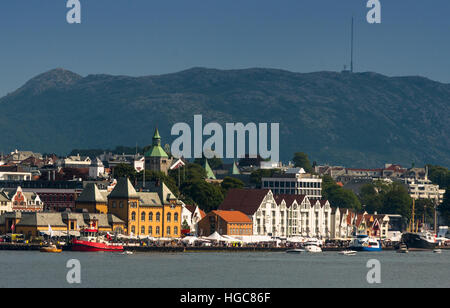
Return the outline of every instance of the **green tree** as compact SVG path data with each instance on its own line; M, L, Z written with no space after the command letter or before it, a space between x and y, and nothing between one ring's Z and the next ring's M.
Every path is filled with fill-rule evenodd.
M299 167L304 169L307 173L311 173L314 171L312 167L307 154L302 152L298 152L294 154L293 162L294 162L295 167Z
M447 224L449 224L450 222L450 186L448 187L447 187L444 197L443 203L438 206L438 210L441 216L443 217Z
M126 177L130 179L130 181L134 181L136 179L137 173L134 167L128 164L118 164L117 166L113 168L113 175L115 179Z
M379 213L383 211L383 195L379 193L378 189L377 188L374 184L370 183L369 183L362 186L359 194L360 200L363 206L365 206L364 210L368 212L369 213L373 213L377 212Z
M438 185L442 188L446 188L446 187L450 186L450 172L447 168L440 166L431 165L427 165L428 169L428 177L433 183Z
M198 204L200 208L206 212L210 212L212 210L216 210L223 201L224 197L220 186L208 183L203 180L198 180L191 182L186 182L182 185L181 190L182 194L188 198L185 200L192 200L196 204Z
M257 187L255 188L260 188L262 187L262 183L261 181L263 177L272 177L275 173L279 173L281 171L278 169L259 169L254 171L253 171L250 176L250 183L254 184Z
M224 195L231 189L237 188L240 189L244 187L244 183L240 180L236 178L230 177L225 177L222 183L221 184L222 191Z
M330 176L322 176L322 192L323 198L329 200L330 204L335 207L344 208L348 208L357 210L361 210L361 204L357 196L351 190L345 189L337 184Z
M392 183L391 190L386 193L383 198L383 214L398 214L402 215L404 219L408 219L411 217L412 201L411 197L409 195L407 190L402 184L398 183Z

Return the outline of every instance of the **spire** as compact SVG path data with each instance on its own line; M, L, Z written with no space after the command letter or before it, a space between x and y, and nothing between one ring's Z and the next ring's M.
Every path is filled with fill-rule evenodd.
M156 128L155 131L153 138L153 146L160 146L161 144L161 138L159 134L158 128Z
M237 166L235 161L233 161L233 165L231 169L231 174L234 175L239 175L241 174Z
M205 158L204 168L206 172L207 178L208 179L213 179L215 180L216 178L209 164L207 159Z

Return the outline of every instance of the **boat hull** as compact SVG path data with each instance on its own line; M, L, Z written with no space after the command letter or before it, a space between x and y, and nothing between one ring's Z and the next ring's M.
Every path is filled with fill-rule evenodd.
M408 248L408 249L427 250L433 250L437 247L437 243L430 242L422 238L421 237L420 235L412 233L404 233L402 237L402 242L406 244Z
M40 252L49 253L61 253L63 249L53 248L44 247L40 249Z
M75 239L72 243L71 250L73 251L86 252L123 252L124 250L123 246L119 245L113 245L104 243L88 242L76 240Z
M380 247L351 247L349 248L356 251L369 252L377 252L382 251L382 248Z

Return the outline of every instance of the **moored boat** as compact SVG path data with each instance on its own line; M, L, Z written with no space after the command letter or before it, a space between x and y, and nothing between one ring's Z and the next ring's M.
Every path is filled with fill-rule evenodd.
M62 249L57 247L56 245L48 245L50 246L45 246L40 248L40 252L51 253L61 253L62 251Z
M404 242L407 246L409 250L413 249L422 250L432 250L436 248L437 244L435 239L436 238L431 235L431 233L424 231L426 232L414 232L416 233L410 232L404 233L402 236L402 242Z
M408 253L408 248L406 244L405 243L401 243L396 251L398 253Z
M376 239L372 238L367 235L359 235L355 238L354 238L350 244L350 248L351 250L362 251L372 252L381 251L382 249L380 242Z
M353 250L347 250L339 252L339 254L348 256L352 256L356 255L357 252Z
M111 238L109 235L105 237L99 235L97 229L92 228L90 229L86 229L81 232L81 237L78 239L73 239L71 246L71 251L92 252L122 252L125 250L122 244L112 243Z
M287 252L285 253L299 254L305 252L305 250L303 249L290 249L285 251Z

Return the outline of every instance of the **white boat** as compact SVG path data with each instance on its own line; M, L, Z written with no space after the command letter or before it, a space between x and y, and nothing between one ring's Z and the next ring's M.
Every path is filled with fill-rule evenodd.
M358 251L367 251L371 252L376 251L381 251L382 249L380 242L376 239L368 236L369 235L358 235L354 238L350 244L350 249Z
M312 244L306 244L305 249L307 252L312 253L318 253L322 252L322 250L318 245Z
M289 249L291 250L287 250L286 253L294 253L299 254L305 252L305 250L303 249Z
M357 252L352 250L347 250L339 252L339 254L343 255L352 256L356 255Z

